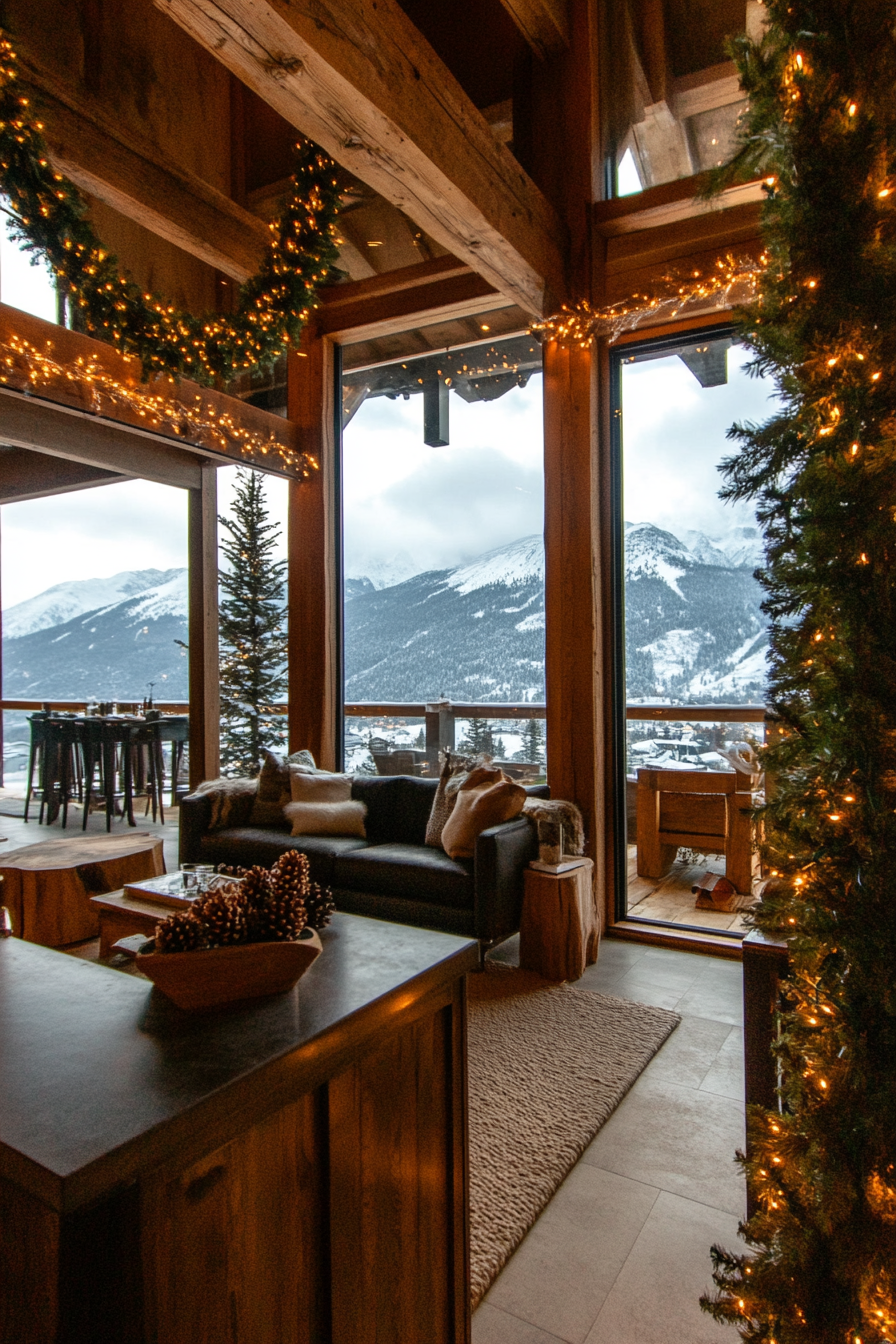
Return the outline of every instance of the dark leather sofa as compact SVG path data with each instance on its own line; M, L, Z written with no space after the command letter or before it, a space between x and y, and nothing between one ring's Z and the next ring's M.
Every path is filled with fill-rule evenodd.
M284 851L296 847L308 855L312 880L331 887L337 909L472 937L488 943L503 940L519 928L524 870L537 851L536 829L523 817L486 830L478 837L473 860L453 860L442 850L425 845L425 832L437 784L435 779L401 776L355 776L351 796L367 804L366 837L291 835L285 820L281 828L243 825L210 832L212 802L209 794L192 794L182 800L180 814L180 862L270 866ZM549 797L547 785L527 788L530 796Z

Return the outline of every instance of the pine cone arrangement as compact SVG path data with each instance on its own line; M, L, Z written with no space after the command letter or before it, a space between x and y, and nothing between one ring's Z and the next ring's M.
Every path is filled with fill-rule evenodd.
M308 925L312 928L318 930L329 924L335 905L330 888L321 888L318 883L312 883L305 898Z
M249 920L246 899L236 883L209 894L196 903L194 910L197 918L205 927L209 946L230 946L247 942L249 937Z
M308 857L297 850L288 850L270 870L260 867L228 869L226 874L238 879L209 893L195 902L191 910L177 913L156 928L156 952L174 952L258 942L295 940L307 926L319 930L327 925L335 907L330 890L311 883ZM224 875L224 864L218 870Z
M171 953L197 950L209 946L205 926L192 910L174 913L166 920L156 925L155 934L155 948L157 952Z

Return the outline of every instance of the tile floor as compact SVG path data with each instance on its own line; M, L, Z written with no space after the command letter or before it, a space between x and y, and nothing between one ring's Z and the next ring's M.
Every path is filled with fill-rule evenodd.
M744 1216L744 1187L732 1155L743 1143L742 1012L741 966L738 962L606 939L597 962L579 982L580 987L675 1010L683 1017L680 1024L583 1155L480 1305L473 1318L473 1344L735 1344L735 1331L716 1324L699 1310L698 1295L711 1285L709 1247L714 1242L735 1246L739 1218ZM498 950L502 959L515 960L514 942Z

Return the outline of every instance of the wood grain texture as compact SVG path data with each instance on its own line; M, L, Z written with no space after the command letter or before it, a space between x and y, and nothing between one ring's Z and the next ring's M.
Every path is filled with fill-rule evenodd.
M500 0L537 56L543 59L566 48L569 43L569 17L567 0Z
M520 968L537 972L547 980L572 981L580 979L586 966L597 961L601 926L600 912L594 896L592 865L590 860L582 867L564 874L553 875L529 868L525 873L525 891L520 927Z
M216 469L206 464L202 470L200 487L189 491L188 518L189 704L190 726L190 745L189 762L191 790L204 781L218 778L220 771L220 697L219 674L217 506Z
M148 389L171 400L172 422L151 430L138 412L110 399L96 389L60 379L40 386L39 397L15 395L25 391L35 393L23 369L16 365L3 369L1 441L131 476L142 477L188 488L199 485L199 458L219 463L235 460L254 464L251 456L210 443L199 433L191 440L176 432L179 404L191 408L198 399L219 417L230 416L236 425L279 442L299 453L302 449L297 432L282 418L212 388L201 388L187 379L154 378ZM0 343L22 340L66 366L80 362L97 368L125 386L134 387L141 383L140 361L121 354L103 342L33 316L11 306L0 304ZM257 464L276 474L289 475L274 453L260 457Z
M337 710L341 697L341 669L339 655L341 604L337 581L338 567L337 485L338 447L336 440L334 350L331 340L307 329L300 352L290 354L287 375L288 415L306 450L318 461L320 468L306 482L290 482L288 502L288 700L290 750L308 749L323 769L336 770Z
M564 227L508 149L495 139L486 121L395 0L318 0L313 7L299 7L282 0L155 0L159 6L282 115L356 175L398 207L454 255L466 261L508 297L536 315L566 295L563 250Z
M465 316L502 306L500 296L491 284L455 258L437 258L401 270L322 290L318 330L336 340L362 341L406 330L410 319L417 326L457 316Z
M9 907L15 936L46 947L60 947L97 936L99 929L98 913L91 901L91 896L120 889L124 884L165 873L162 839L133 833L122 836L83 836L45 841L0 855L0 875L4 876L3 903Z
M597 514L600 467L598 456L598 349L569 349L548 343L544 355L545 484L545 575L547 746L552 796L576 802L583 814L587 852L594 860L597 891L605 892L605 780L607 745L603 722L603 701L609 690L603 679L601 608L602 564Z
M78 187L165 240L242 283L257 271L269 234L264 222L195 175L177 167L153 146L113 123L95 101L87 102L47 74L34 69L32 85L40 103L51 160L55 169L70 178Z

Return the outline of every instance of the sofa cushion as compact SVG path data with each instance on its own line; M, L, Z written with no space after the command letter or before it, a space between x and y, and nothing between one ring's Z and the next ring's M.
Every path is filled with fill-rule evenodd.
M366 837L365 824L366 805L359 800L348 799L344 801L327 802L321 801L294 801L285 805L284 813L291 826L291 836L315 835L319 836L332 835Z
M476 838L482 831L512 819L521 812L526 801L525 788L514 783L497 767L483 766L471 772L457 793L454 807L443 828L442 841L445 851L454 858L472 858L475 852Z
M202 838L199 861L247 867L258 864L269 868L283 853L296 848L309 857L311 879L323 885L332 885L335 856L367 846L367 842L359 837L339 836L305 836L294 838L284 831L254 826L245 826L208 834Z
M472 908L474 897L472 864L453 860L444 853L422 844L391 843L369 846L362 850L343 853L335 857L333 886L460 908Z
M437 780L406 776L365 776L355 775L352 785L352 797L367 804L366 828L368 840L375 845L397 842L412 845L424 846L427 826L437 785Z

